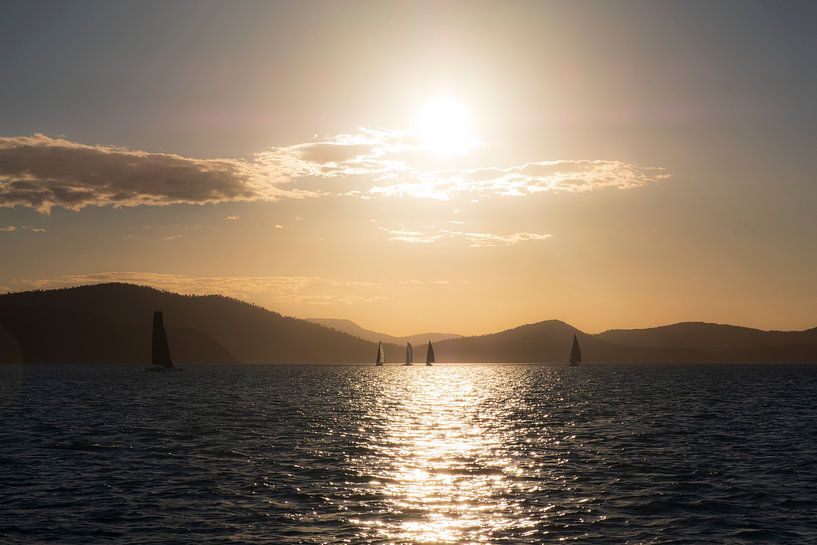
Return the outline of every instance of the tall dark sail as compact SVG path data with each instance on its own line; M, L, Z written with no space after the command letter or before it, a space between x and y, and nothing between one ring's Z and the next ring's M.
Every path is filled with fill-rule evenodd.
M571 352L569 361L571 366L575 366L579 364L582 360L581 353L578 341L576 335L574 334Z
M378 345L378 347L376 359L376 366L382 366L385 362L385 357L384 350L382 346L382 341L380 341Z
M435 357L431 341L429 341L427 351L426 366L431 366L434 362L435 364Z
M152 363L158 366L168 368L173 366L170 354L166 332L163 323L163 315L161 311L154 311L153 318L152 349Z

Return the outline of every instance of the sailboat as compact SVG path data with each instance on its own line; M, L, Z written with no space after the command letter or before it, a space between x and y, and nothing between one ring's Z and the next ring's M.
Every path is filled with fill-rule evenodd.
M152 343L152 367L145 368L148 371L166 371L173 370L178 371L182 369L174 367L170 354L166 332L163 323L163 313L160 311L154 311L153 318Z
M378 348L375 365L378 366L383 366L385 362L385 355L384 350L382 345L382 341L379 341Z
M412 365L413 361L413 348L410 343L407 342L405 361L404 365Z
M569 366L576 366L582 361L581 352L577 338L575 334L574 334L571 352L569 362Z
M431 341L429 341L427 351L426 366L432 366L433 363L435 363L435 357Z

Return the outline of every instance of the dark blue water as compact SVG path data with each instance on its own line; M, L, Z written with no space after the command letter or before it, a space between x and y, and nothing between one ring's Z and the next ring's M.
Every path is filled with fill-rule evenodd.
M148 373L134 366L62 366L0 367L0 543L557 543L817 543L817 366L550 367L546 366L439 366L433 367L193 366L180 373Z

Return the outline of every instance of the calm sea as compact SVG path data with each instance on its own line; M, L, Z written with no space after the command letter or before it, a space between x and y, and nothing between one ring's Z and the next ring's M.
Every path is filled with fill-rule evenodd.
M817 543L817 366L588 366L440 365L434 367L270 366L189 366L181 373L145 373L141 366L0 366L0 543L19 543L560 543Z

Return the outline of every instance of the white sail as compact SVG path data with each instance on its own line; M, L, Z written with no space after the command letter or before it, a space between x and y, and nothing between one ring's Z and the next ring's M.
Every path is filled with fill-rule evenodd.
M413 348L411 344L407 343L405 360L405 364L410 366L413 362Z

